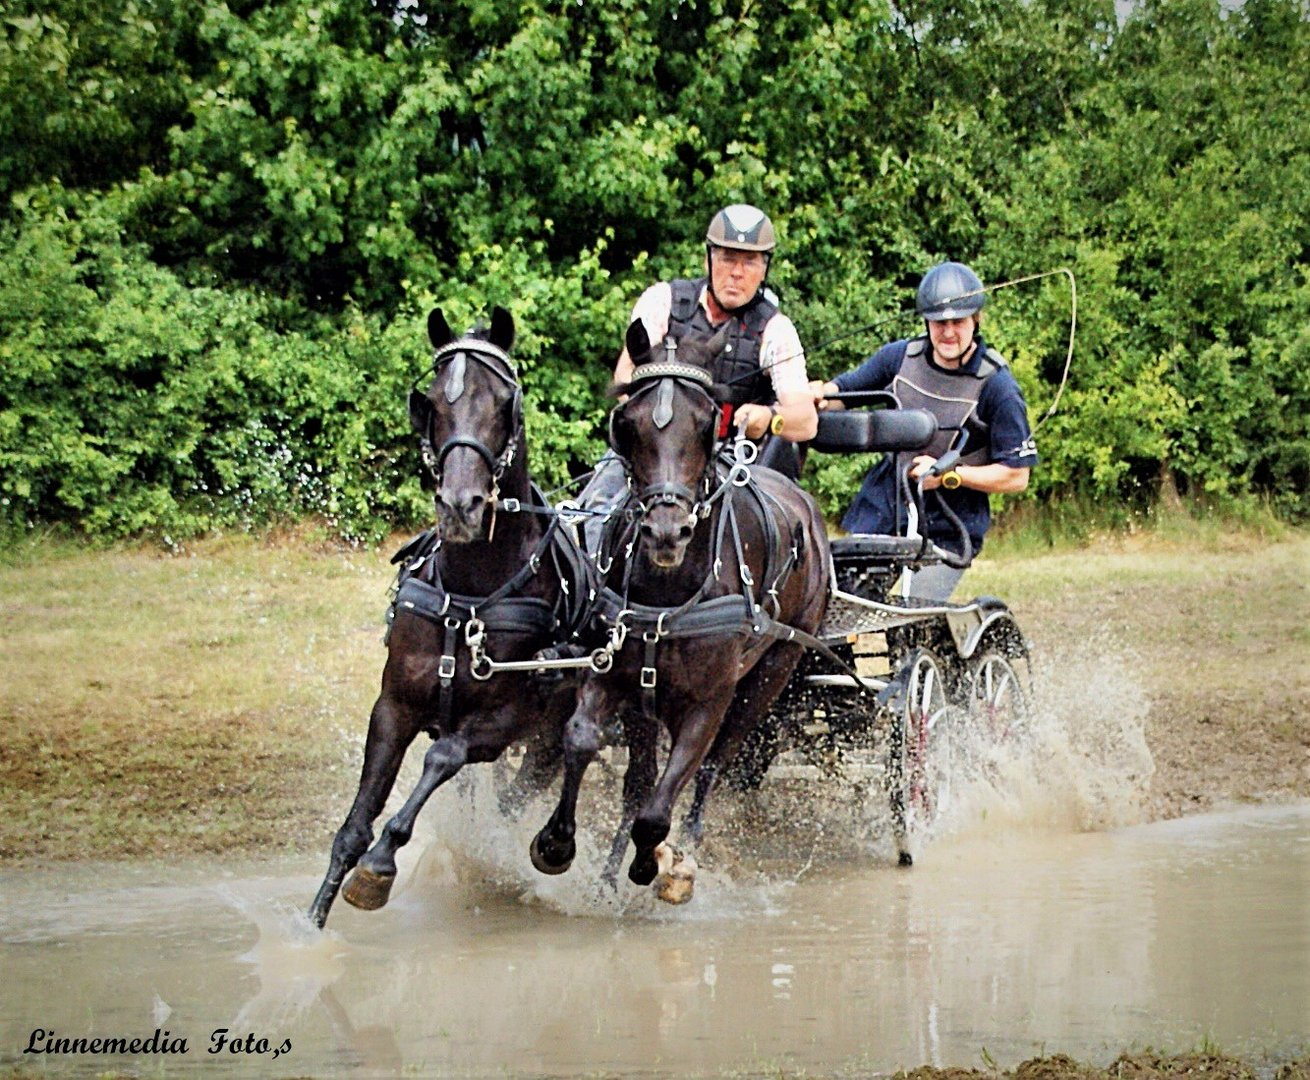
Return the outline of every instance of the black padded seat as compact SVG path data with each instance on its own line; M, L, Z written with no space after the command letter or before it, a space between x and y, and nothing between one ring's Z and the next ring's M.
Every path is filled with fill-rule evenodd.
M818 413L818 432L808 447L830 453L857 453L883 451L914 451L924 449L937 433L938 425L934 414L922 409L886 409L882 410L856 410L826 411Z
M911 538L877 534L858 534L834 539L830 543L834 562L864 561L877 558L914 559L919 557L924 545L922 538Z

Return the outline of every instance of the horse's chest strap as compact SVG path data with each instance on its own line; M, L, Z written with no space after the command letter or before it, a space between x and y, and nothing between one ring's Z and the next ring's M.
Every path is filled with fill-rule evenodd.
M476 598L460 597L415 578L408 578L400 586L394 603L397 611L409 612L439 625L446 625L452 617L461 626L476 612L488 631L549 636L556 630L557 620L550 604L535 597L505 597L483 604Z
M643 715L650 719L656 718L656 699L657 671L656 664L659 633L647 631L643 635L644 646L643 663L640 673L641 704Z
M553 640L558 624L551 606L544 601L533 597L503 597L475 610L476 598L456 597L435 586L411 577L401 584L394 602L396 611L408 611L442 628L442 643L438 663L437 714L439 727L444 730L452 716L458 649L467 643L466 631L476 618L481 631L530 635L537 638Z
M438 667L438 675L439 679L437 709L441 729L445 729L452 714L453 702L453 683L456 670L456 659L455 650L459 642L460 619L447 617L444 622L443 645Z

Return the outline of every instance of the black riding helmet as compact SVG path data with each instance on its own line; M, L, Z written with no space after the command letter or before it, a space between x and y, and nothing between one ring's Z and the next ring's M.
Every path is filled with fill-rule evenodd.
M958 319L979 313L984 306L986 298L982 281L969 267L961 263L948 261L934 266L923 276L917 292L916 312L927 321L942 321Z
M766 261L766 276L772 253L776 245L776 235L772 222L762 210L749 204L734 204L719 210L712 218L706 230L706 243L707 265L711 265L715 248L720 248L763 253ZM716 301L721 303L718 296L713 293L713 281L711 273L708 287ZM744 307L748 307L757 297L752 297Z

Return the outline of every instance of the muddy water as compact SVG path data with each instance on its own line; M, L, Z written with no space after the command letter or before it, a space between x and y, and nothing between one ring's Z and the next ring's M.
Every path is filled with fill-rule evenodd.
M501 825L456 825L480 817L458 797L406 851L398 894L384 911L364 914L339 903L324 935L310 929L299 914L318 884L318 860L242 866L77 867L6 876L0 886L0 1062L71 1075L129 1067L145 1076L214 1072L237 1076L546 1075L602 1074L655 1076L801 1070L858 1075L919 1064L1012 1064L1038 1053L1064 1052L1103 1063L1127 1046L1187 1051L1209 1041L1234 1052L1285 1060L1310 1050L1310 804L1247 809L1159 824L1081 833L985 816L932 843L910 871L815 841L815 823L800 819L793 833L811 841L782 853L724 841L710 851L692 904L669 910L632 888L618 901L595 884L586 861L561 879L522 872L524 831ZM157 1028L188 1049L123 1058L42 1052L58 1039L151 1036ZM207 1052L218 1029L267 1041L268 1054Z

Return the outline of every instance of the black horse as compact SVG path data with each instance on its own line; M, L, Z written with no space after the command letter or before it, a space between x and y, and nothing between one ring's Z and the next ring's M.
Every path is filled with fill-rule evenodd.
M529 660L541 649L565 641L580 624L594 595L594 579L570 534L529 479L520 387L508 352L514 335L511 316L497 307L489 330L477 329L457 340L439 309L429 315L428 330L434 350L432 382L426 392L412 391L408 409L435 486L437 527L412 541L392 560L401 562L380 694L372 710L358 794L333 843L329 869L310 909L310 918L321 928L348 871L355 869L342 895L357 908L376 909L386 903L396 874L395 851L410 839L415 819L429 796L467 763L496 761L509 746L523 741L529 746L515 783L523 790L544 787L558 769L561 730L577 691L565 681L545 682L526 670L493 672L492 664ZM372 825L391 791L405 753L420 730L433 737L417 787L373 846Z
M693 774L698 777L683 832L690 844L700 839L705 799L750 730L766 715L823 618L828 598L829 553L824 524L815 502L793 482L772 470L727 463L718 452L723 417L707 369L721 342L684 337L673 359L656 363L645 329L639 321L628 327L626 345L636 367L631 383L614 391L630 395L611 415L610 442L629 472L629 496L607 527L597 561L605 580L598 609L616 650L611 669L587 676L564 735L565 774L559 806L531 844L532 863L544 873L562 873L575 857L576 802L584 772L601 745L603 728L618 714L629 753L623 796L623 820L605 874L614 877L626 850L628 829L637 850L628 877L644 886L661 874L660 896L677 903L690 898L690 866L670 876L669 836L674 804ZM662 774L656 778L660 721L672 741Z

